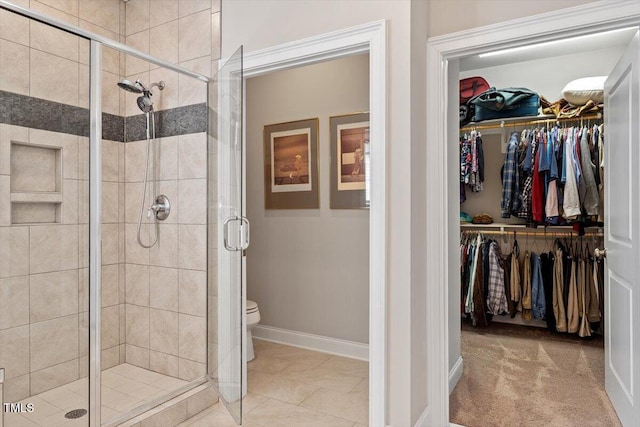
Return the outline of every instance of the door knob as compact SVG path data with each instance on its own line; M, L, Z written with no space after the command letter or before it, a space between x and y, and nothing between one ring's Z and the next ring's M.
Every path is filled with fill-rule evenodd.
M598 258L606 258L606 249L602 249L596 248L594 251L594 255Z

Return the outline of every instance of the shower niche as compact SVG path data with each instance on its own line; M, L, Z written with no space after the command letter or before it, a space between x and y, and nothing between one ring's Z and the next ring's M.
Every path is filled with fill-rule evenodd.
M42 146L12 141L10 151L10 184L11 224L48 223L60 223L63 198L62 177L62 148L53 146Z

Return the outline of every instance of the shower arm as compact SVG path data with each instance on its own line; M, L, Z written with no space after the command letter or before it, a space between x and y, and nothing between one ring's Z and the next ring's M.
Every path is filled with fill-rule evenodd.
M164 90L165 86L165 82L161 80L162 81L152 83L149 88L148 91L150 92L153 87L157 87L161 90Z

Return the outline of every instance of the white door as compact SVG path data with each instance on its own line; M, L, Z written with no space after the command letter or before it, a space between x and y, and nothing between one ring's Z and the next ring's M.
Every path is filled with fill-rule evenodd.
M607 258L605 276L606 307L605 312L605 387L611 401L624 427L637 425L640 418L640 371L636 363L640 357L640 282L640 173L640 147L639 143L640 131L640 46L639 35L637 32L624 56L616 66L605 83L605 214L605 244Z

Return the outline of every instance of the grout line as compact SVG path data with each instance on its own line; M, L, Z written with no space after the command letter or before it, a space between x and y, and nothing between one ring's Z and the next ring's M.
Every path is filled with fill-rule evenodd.
M302 404L309 399L314 395L320 391L324 387L318 387L317 389L304 399L299 403L295 406L303 407ZM307 409L309 409L308 407Z

